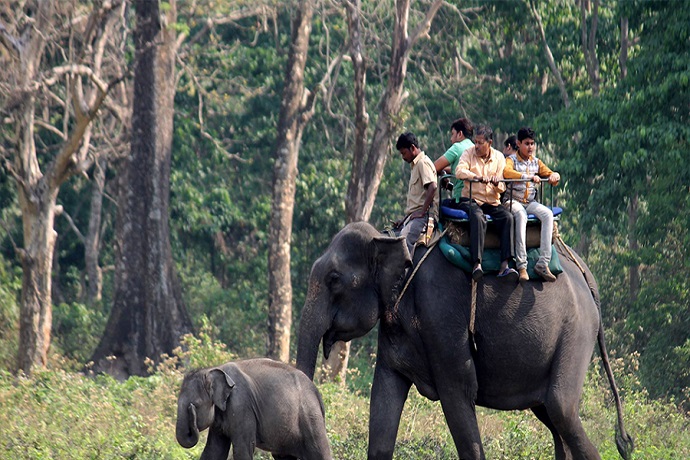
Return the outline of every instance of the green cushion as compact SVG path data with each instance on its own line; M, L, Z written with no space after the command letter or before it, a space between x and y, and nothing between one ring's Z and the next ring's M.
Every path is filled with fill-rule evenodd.
M450 243L446 235L439 242L439 247L446 258L452 263L469 273L472 269L469 248L467 247ZM500 249L485 249L483 253L482 264L482 269L486 273L498 272L501 264L500 255ZM541 277L534 272L534 266L538 260L539 256L539 248L528 248L527 253L528 266L527 269L530 279L541 279ZM551 260L549 266L550 271L555 275L559 274L563 271L558 254L553 245L552 248ZM514 263L510 264L514 267Z

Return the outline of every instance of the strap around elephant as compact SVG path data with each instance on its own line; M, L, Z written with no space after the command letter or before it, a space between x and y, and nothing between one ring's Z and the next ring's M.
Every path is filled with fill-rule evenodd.
M417 264L408 278L393 307L393 311L397 311L397 309L406 291L415 275L434 247L441 239L445 235L447 228L443 230L443 231L439 237L432 240L433 242L428 248L426 252Z

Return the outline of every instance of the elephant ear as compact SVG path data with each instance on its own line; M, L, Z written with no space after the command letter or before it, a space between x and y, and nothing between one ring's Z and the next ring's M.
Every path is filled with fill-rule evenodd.
M412 262L404 237L393 237L377 236L372 240L375 248L374 255L375 272L380 291L384 295L388 293L393 294L394 289L403 276L406 268L411 266Z
M234 381L226 372L219 368L212 368L209 372L211 395L214 405L218 407L221 411L225 411L227 406L227 401L231 392L235 385Z

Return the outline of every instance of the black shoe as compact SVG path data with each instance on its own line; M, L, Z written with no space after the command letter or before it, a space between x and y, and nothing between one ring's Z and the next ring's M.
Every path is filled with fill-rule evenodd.
M483 271L481 267L482 266L479 266L475 268L472 273L472 277L474 281L479 281L483 276Z
M506 268L497 276L502 280L514 283L518 282L519 276L518 272L515 270L511 268Z

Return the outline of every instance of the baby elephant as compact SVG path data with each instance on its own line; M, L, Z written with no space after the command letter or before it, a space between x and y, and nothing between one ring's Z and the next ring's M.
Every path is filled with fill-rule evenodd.
M190 372L184 377L178 400L176 435L178 443L185 448L190 448L198 444L199 432L209 428L206 446L200 460L226 460L232 443L234 460L251 460L256 447L272 453L275 459L331 460L332 456L326 434L324 408L319 392L311 380L302 372L286 364L268 359L248 359Z

